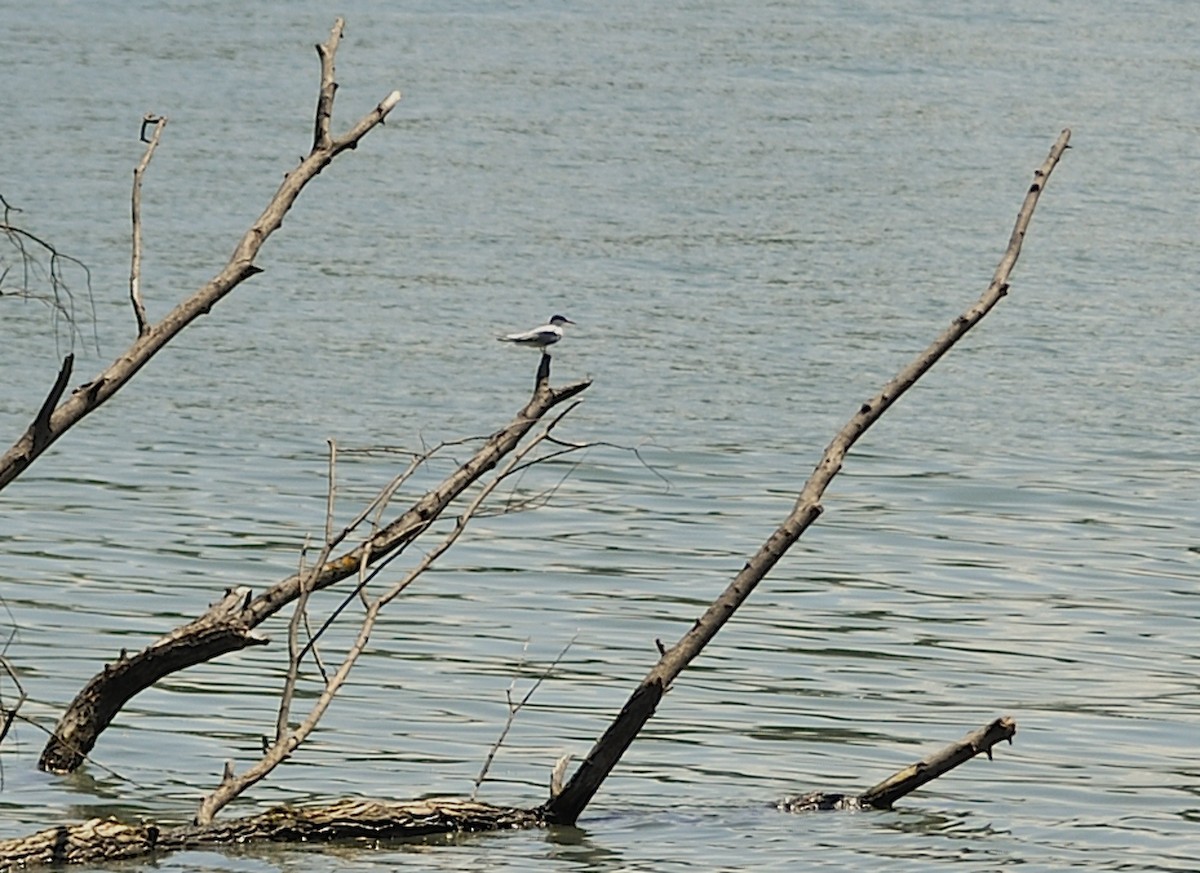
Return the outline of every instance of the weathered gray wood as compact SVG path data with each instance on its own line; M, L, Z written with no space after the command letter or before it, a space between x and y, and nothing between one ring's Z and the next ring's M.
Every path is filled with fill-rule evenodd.
M402 839L449 833L537 827L544 824L534 811L451 798L435 798L407 802L349 799L325 806L301 809L281 807L259 814L201 828L190 826L167 828L144 824L130 825L111 819L93 819L77 825L55 827L22 837L0 841L0 871L16 870L35 865L97 863L196 848L257 842L328 842L359 839Z

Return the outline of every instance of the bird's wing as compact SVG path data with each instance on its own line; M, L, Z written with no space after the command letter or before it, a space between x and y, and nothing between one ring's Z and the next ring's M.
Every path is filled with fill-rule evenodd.
M548 325L524 332L510 334L501 338L505 341L526 344L548 345L558 341L563 336L560 329Z

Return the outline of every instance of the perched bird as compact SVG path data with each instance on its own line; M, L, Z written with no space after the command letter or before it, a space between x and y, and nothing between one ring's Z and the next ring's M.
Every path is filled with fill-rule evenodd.
M536 349L549 355L548 347L560 341L563 336L563 325L576 323L564 316L556 314L549 319L548 323L528 331L510 334L497 338L501 341L509 342Z

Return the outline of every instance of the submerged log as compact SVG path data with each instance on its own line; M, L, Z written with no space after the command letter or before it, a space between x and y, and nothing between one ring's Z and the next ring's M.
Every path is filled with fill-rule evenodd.
M358 840L396 840L442 834L539 827L545 824L535 811L451 798L433 798L407 802L349 799L326 806L303 809L279 807L260 814L205 827L185 826L171 829L145 824L126 824L113 819L94 819L75 825L52 828L28 836L0 841L0 872L33 866L106 862L197 848L263 842L328 842Z
M270 842L322 842L417 839L437 835L545 827L550 825L543 807L528 809L496 805L456 798L433 798L404 802L347 798L329 805L309 808L276 807L263 813L205 826L160 827L152 824L125 824L113 819L93 819L82 824L52 828L24 837L0 841L0 872L33 866L107 862L191 849ZM1011 741L1017 727L1012 719L1004 716L891 776L859 795L818 792L784 798L775 805L784 812L835 810L890 809L896 800L982 752L991 757L991 747L1002 740Z
M783 798L776 805L781 811L798 812L831 810L890 809L897 800L980 753L984 753L991 759L993 746L1004 739L1010 743L1016 732L1016 723L1011 717L1001 717L964 737L961 741L947 745L934 754L895 773L859 795L816 792Z

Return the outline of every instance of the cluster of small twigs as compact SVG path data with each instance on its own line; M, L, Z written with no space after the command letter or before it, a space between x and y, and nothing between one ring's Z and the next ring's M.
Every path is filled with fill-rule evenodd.
M380 580L383 571L418 541L415 536L374 564L369 562L369 548L363 548L354 584L314 633L307 610L319 569L327 564L333 551L364 524L370 529L359 545L366 546L377 533L386 508L404 484L445 445L441 445L414 457L406 469L391 479L350 523L335 533L334 519L337 490L337 445L330 440L324 545L312 568L301 567L299 592L289 624L288 639L289 663L279 700L274 740L265 745L261 759L238 775L227 765L219 786L202 801L194 822L198 825L209 825L219 810L278 766L312 733L340 691L363 652L382 611L422 575L455 544L499 487L527 469L589 447L586 443L566 443L551 434L579 403L569 403L523 445L515 449L465 502L439 540L397 578ZM326 666L317 645L335 621L357 602L361 611L355 637L335 669ZM320 675L322 690L305 716L294 720L292 710L304 661L310 654ZM509 723L537 686L519 704L510 708ZM548 442L556 446L554 451L539 454L537 450ZM434 529L437 517L432 517L422 533ZM486 764L476 784L476 790L487 772ZM372 592L370 585L380 581L379 591ZM301 642L302 629L308 638Z
M0 194L1 219L0 230L6 244L6 249L0 249L0 297L10 297L37 301L45 305L52 313L54 332L57 343L65 325L72 349L76 341L83 341L82 315L92 324L91 341L99 348L90 270L83 261L61 251L51 243L14 222L14 214L21 212ZM86 294L84 311L80 311L68 274L73 268L82 275Z

